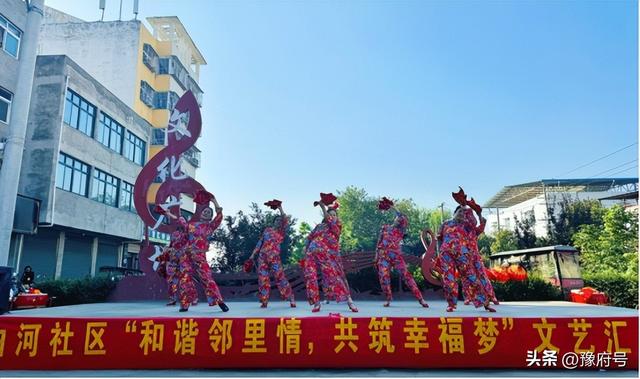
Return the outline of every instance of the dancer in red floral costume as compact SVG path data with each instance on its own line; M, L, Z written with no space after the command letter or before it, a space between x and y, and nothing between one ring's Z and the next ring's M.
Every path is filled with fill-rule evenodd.
M179 281L178 272L179 260L177 257L176 251L174 247L175 239L174 234L172 233L170 245L164 248L162 254L156 259L161 263L157 273L167 281L167 289L169 301L166 305L171 306L176 304L178 300L178 279Z
M448 303L447 311L451 312L457 308L458 286L455 276L456 268L460 275L464 291L476 307L484 306L489 312L496 312L490 305L490 299L485 292L484 287L487 283L482 283L483 278L477 274L477 269L474 263L474 246L477 251L477 243L476 234L471 232L476 228L475 222L473 226L465 216L466 200L466 195L461 191L465 198L465 204L455 209L454 218L443 223L438 234L438 239L441 243L440 252L436 262L439 271L442 277L442 281L445 297ZM453 198L458 200L455 193Z
M209 246L208 238L217 228L221 223L223 217L221 208L212 194L202 191L196 195L195 202L200 204L213 202L216 210L216 217L212 219L213 211L209 206L201 211L201 222L188 222L182 217L177 217L169 212L165 213L170 217L178 220L178 225L186 240L186 246L178 250L179 266L179 282L180 312L185 312L193 302L197 300L197 293L193 279L194 269L197 273L204 286L209 306L218 305L226 313L229 309L223 301L218 287L213 278L206 257Z
M288 299L291 307L296 307L294 296L290 285L284 273L280 255L281 244L285 236L289 221L287 216L283 211L280 200L273 200L264 204L279 210L280 215L275 218L273 227L267 227L264 231L261 238L249 259L253 259L257 254L258 264L257 270L258 276L258 283L259 287L258 291L262 309L266 308L269 300L271 284L270 283L270 270L274 274L280 294L283 300Z
M486 225L486 219L481 214L482 208L472 199L468 202L469 208L464 208L464 213L470 227L468 231L472 237L475 236L475 244L472 243L473 259L473 264L475 268L486 295L495 305L499 305L499 302L496 297L492 284L488 277L486 268L484 265L483 260L479 252L477 241L479 236L483 233ZM463 304L468 305L471 301L471 296L468 291L464 293L465 300ZM475 211L478 216L480 221L479 225L476 226L477 220L473 213Z
M382 226L377 245L375 260L381 287L386 297L385 307L389 306L392 299L390 273L393 268L397 269L408 287L423 307L428 307L412 275L408 270L402 256L401 244L406 232L408 225L408 218L393 206L393 202L385 197L379 202L379 209L386 211L392 210L395 214L394 224L386 224Z
M322 201L313 203L321 207L323 214L323 221L314 228L307 238L305 250L305 256L301 262L305 278L308 302L313 306L312 312L317 312L321 309L318 284L318 268L323 276L323 284L327 286L330 296L335 296L336 302L347 301L352 312L358 312L350 296L348 285L344 276L344 272L338 264L336 259L332 258L331 249L339 240L341 228L336 210L337 204L327 208L327 204L332 204L336 198L331 194L321 194Z

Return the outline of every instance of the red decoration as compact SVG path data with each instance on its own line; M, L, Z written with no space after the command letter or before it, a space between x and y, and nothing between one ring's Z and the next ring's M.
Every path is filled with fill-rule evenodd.
M591 287L584 287L580 289L575 289L571 290L570 295L570 300L573 302L591 304L600 305L604 305L609 304L609 299L607 295L603 292L601 292Z
M492 280L499 282L504 283L508 281L509 279L509 273L508 273L506 268L504 268L497 266L498 267L491 268L490 271L494 279Z
M521 266L516 264L512 264L507 270L507 273L510 280L517 281L523 281L527 279L527 273L525 269Z
M337 202L335 202L335 203L327 207L331 210L337 210L340 206L341 205Z
M208 204L214 196L209 192L205 190L198 190L193 200L197 204Z
M395 203L391 200L385 197L384 197L379 201L378 206L378 208L381 210L387 210L391 208L394 204Z
M464 206L465 205L467 204L467 198L466 200L467 195L465 194L463 189L460 187L459 186L459 190L457 193L453 193L452 191L452 196L457 203Z
M137 178L134 187L134 204L137 212L146 226L153 228L158 232L171 233L178 228L177 220L171 220L167 223L158 223L160 216L153 211L153 206L149 207L149 199L154 191L153 204L164 204L168 199L179 200L183 194L195 199L198 191L206 189L199 182L190 177L182 178L184 171L172 168L172 175L167 175L159 186L151 190L158 175L158 170L166 166L166 162L171 159L178 159L194 145L201 134L202 122L199 105L195 96L191 91L187 91L177 102L168 121L168 129L176 132L167 134L167 146L152 156L142 169ZM194 214L194 220L198 219L202 211L209 204L197 204Z
M470 201L467 201L467 205L472 209L478 214L481 214L482 210L482 207L475 202L474 197L473 199L472 197Z
M487 276L488 279L494 281L496 280L496 277L493 271L493 270L485 268L485 272Z
M254 261L251 259L246 260L243 265L243 270L244 272L249 273L253 270L254 266Z
M496 369L545 371L551 374L562 365L547 367L527 364L527 351L534 351L542 340L539 327L541 322L555 325L555 329L544 329L561 356L566 352L573 352L578 339L570 325L576 315L562 317L526 314L514 315L507 328L497 319L499 332L496 345L478 345L484 334L473 335L478 328L478 317L490 317L488 313L468 311L462 305L452 314L425 312L413 307L390 318L385 336L391 344L377 346L396 346L393 354L383 347L378 354L375 348L368 348L373 335L370 326L375 315L354 317L343 304L339 317L330 317L331 307L322 306L327 316L315 317L308 311L299 313L300 349L298 354L278 354L287 334L277 333L284 320L297 314L284 313L284 305L276 303L261 317L238 314L238 306L232 318L216 310L206 315L195 309L184 316L175 310L162 317L146 316L106 317L102 314L67 317L49 317L40 311L41 318L28 315L7 314L0 317L0 328L3 332L4 353L0 358L1 370L38 370L229 369L259 369L263 371L275 368L308 369L333 369L338 364L351 370L385 368L422 369ZM605 351L614 338L620 348L630 349L621 363L612 358L606 372L614 370L638 371L638 315L616 316L616 312L603 308L601 317L582 315L586 323L591 324L583 346L594 345L594 355ZM52 332L61 328L75 334L63 334L57 347L58 353L65 350L73 353L53 355L51 340L56 340ZM211 345L217 332L215 324L231 326L217 336L226 336L228 344L220 343L216 353ZM158 337L164 337L163 349L153 350L155 337L146 333L142 325L150 322ZM354 353L347 343L342 344L335 337L350 335L359 338L349 340L358 351ZM577 367L582 373L597 372L604 365ZM265 352L246 351L252 347L244 342L261 341L257 348L264 348ZM195 328L186 335L180 334L186 321ZM265 332L254 340L256 329ZM428 340L406 339L412 335ZM447 343L451 338L462 345ZM448 322L454 328L442 328ZM439 339L446 342L444 350ZM444 333L456 329L456 334ZM336 353L337 346L343 347ZM479 354L484 348L487 353Z
M274 210L278 209L282 203L280 200L274 199L264 203L264 204Z
M162 215L166 214L166 210L162 207L160 205L156 205L154 209L155 212Z
M47 307L49 303L49 298L48 294L40 293L19 293L15 298L13 304L13 309L27 309L32 308Z
M327 193L320 193L321 201L323 204L327 205L327 206L332 204L338 198L331 193L325 194Z

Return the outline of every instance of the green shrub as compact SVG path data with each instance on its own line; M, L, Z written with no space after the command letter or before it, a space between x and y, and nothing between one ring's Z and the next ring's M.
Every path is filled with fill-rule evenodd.
M94 278L89 277L82 279L70 279L52 280L38 283L37 287L41 292L46 293L51 297L55 297L51 304L54 306L71 305L76 304L105 302L109 294L116 286L118 279L114 279L104 276L99 276Z
M585 286L594 288L607 294L610 300L612 306L631 308L638 308L638 277L630 275L608 272L609 273L589 274L585 274L583 278Z
M561 290L542 278L535 276L530 276L524 281L509 281L505 283L491 281L498 301L540 301L563 300L564 298Z

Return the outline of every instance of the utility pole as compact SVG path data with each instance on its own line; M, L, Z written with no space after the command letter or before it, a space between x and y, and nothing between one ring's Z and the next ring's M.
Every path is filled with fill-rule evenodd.
M26 2L28 12L27 17L26 29L21 40L18 75L18 85L15 95L15 99L12 105L12 115L8 130L8 135L5 147L3 163L0 172L0 266L6 266L8 262L10 243L14 217L24 146L34 74L39 32L44 8L44 0L32 0Z
M441 225L444 221L444 207L445 203L443 201L439 206L439 207L441 210Z

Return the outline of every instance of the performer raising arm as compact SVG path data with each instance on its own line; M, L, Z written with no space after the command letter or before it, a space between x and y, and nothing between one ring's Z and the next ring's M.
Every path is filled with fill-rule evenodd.
M307 244L305 248L305 256L301 263L304 273L308 302L313 305L312 313L320 311L320 301L318 285L318 277L317 270L320 269L324 279L324 284L328 286L338 303L346 300L351 311L356 312L358 311L351 298L346 281L342 274L342 270L338 266L336 260L332 259L330 252L332 245L331 239L339 239L340 231L340 227L335 205L327 208L326 203L332 204L335 199L333 195L329 194L333 200L329 201L325 199L319 202L315 202L314 205L319 205L323 213L323 221L314 228L307 238ZM321 193L321 197L328 196Z
M193 280L193 274L194 266L204 286L209 306L218 305L225 313L229 310L228 306L224 303L218 287L213 278L206 257L209 246L208 238L220 225L223 217L221 208L213 195L204 191L200 191L194 200L199 203L206 203L213 202L216 210L216 217L212 219L213 211L209 206L201 212L201 222L188 222L182 217L178 217L167 211L168 216L179 221L178 223L183 230L189 243L186 251L179 257L180 265L179 284L180 292L181 312L187 311L191 303L197 299L197 294Z
M291 307L296 307L294 296L290 285L284 273L280 255L281 247L289 222L288 217L284 212L279 199L264 203L278 209L281 215L275 217L272 226L265 228L261 238L258 242L249 259L253 259L257 254L258 264L257 271L258 275L259 293L259 297L262 308L266 308L269 300L270 292L270 270L274 274L280 294L283 300L288 299Z
M379 202L379 209L386 211L393 211L395 215L394 223L390 225L386 224L382 226L376 249L375 261L378 272L381 287L386 297L385 307L389 307L392 297L390 274L391 269L396 268L399 272L406 284L423 307L428 307L412 275L407 269L406 265L402 256L401 244L408 226L408 218L393 206L393 202L385 197Z
M477 274L473 259L472 246L474 236L469 233L469 223L465 216L465 206L461 205L455 210L453 219L447 221L442 224L438 237L441 243L439 256L437 260L438 270L442 277L442 281L445 297L448 303L447 311L451 312L457 308L458 286L455 276L455 269L459 272L462 282L464 292L474 304L476 308L482 306L491 313L496 311L490 307L490 301Z

